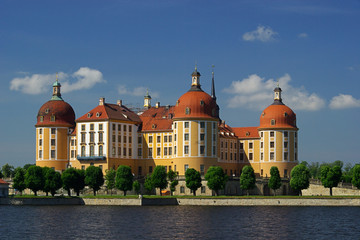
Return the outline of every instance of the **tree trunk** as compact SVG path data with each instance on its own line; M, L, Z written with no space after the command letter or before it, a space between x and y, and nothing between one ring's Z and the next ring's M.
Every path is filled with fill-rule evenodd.
M111 197L112 195L112 189L110 191L111 193Z
M193 190L193 196L196 196L196 191Z
M34 195L37 196L37 191L34 191Z
M162 189L160 187L160 196L162 196Z
M76 192L77 196L79 196L80 192L79 190L77 191Z
M95 189L93 190L94 196L96 196L96 190Z
M126 196L126 191L124 191L124 196Z
M330 196L332 196L332 187L330 187Z
M173 191L170 191L171 195L172 197L173 195Z
M247 190L247 196L249 196L249 190Z
M276 190L274 189L273 188L274 196L276 196Z
M218 190L215 190L216 197L217 196L219 196L219 194Z
M46 192L46 196L48 196L48 192Z

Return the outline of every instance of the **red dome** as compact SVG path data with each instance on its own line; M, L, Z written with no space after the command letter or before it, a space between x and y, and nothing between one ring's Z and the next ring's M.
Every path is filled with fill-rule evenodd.
M60 100L51 100L43 104L38 113L37 118L37 122L36 127L41 126L54 126L75 127L75 114L73 109L69 104L64 101Z
M259 128L296 128L297 130L296 121L296 115L290 108L283 104L274 102L275 103L271 105L266 108L262 113L260 117L260 124Z
M187 92L180 97L177 102L174 111L174 118L218 118L218 113L216 101L208 94L203 91L199 88L192 88Z

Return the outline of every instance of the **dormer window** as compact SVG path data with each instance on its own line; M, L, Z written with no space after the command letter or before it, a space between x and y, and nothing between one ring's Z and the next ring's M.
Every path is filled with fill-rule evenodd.
M55 122L55 115L52 115L50 121Z
M97 112L96 115L96 117L100 117L101 115L101 113Z
M202 99L200 102L201 107L202 106L204 106L204 101Z
M284 117L287 117L288 115L286 111L284 114Z
M155 129L156 128L156 124L152 124L152 129Z
M275 119L271 119L271 124L272 126L275 125L276 122Z
M49 113L49 109L48 107L45 111L46 114Z
M43 122L44 118L44 116L40 116L40 122Z
M87 116L88 118L92 117L92 113L88 113Z
M191 112L189 107L188 106L185 110L185 114L187 115L191 114L189 113Z
M250 132L246 132L246 136L249 136L250 134Z

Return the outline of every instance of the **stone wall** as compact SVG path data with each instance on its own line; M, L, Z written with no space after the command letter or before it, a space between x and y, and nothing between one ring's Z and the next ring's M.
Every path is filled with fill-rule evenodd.
M317 184L310 184L309 188L308 189L302 190L302 195L307 196L329 196L330 192L329 188L326 188L321 185ZM354 187L350 186L343 186L340 182L339 187L337 187L333 188L333 196L360 196L360 190Z

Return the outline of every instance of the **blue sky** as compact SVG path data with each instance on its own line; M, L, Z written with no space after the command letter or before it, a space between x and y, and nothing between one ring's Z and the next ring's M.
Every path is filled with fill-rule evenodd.
M91 1L18 1L2 0L0 4L0 98L1 113L0 166L6 163L17 166L35 162L35 126L38 109L51 97L51 86L58 71L64 99L73 106L78 118L98 104L99 97L105 97L107 102L115 103L117 99L122 99L125 105L142 106L144 93L148 87L154 103L159 100L162 105L174 105L177 99L189 89L192 72L196 61L201 75L201 83L205 91L210 92L211 64L215 65L216 92L221 116L229 125L235 127L258 126L261 111L272 102L273 90L278 79L283 90L283 102L295 111L299 129L299 160L329 162L337 160L352 163L359 163L360 103L360 27L360 1L354 1L193 1Z

